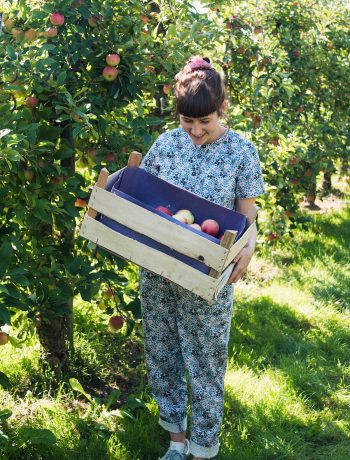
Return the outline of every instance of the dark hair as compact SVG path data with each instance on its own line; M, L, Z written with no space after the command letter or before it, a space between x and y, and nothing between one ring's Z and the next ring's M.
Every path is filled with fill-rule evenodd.
M226 97L226 92L224 82L221 74L214 69L208 58L203 58L199 56L195 56L190 59L184 67L175 77L176 113L193 118L198 118L206 116L216 111L221 115L221 107Z

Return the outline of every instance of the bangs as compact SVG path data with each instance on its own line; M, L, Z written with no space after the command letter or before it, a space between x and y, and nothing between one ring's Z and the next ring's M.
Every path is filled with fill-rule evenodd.
M201 118L206 116L216 111L220 112L219 111L220 105L219 101L213 99L212 95L209 88L203 84L196 88L188 88L185 94L179 94L177 98L176 109L177 113L191 118Z

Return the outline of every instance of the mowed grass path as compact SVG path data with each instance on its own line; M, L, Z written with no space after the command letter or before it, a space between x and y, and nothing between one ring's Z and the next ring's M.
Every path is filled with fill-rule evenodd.
M300 233L288 249L276 248L255 259L249 277L235 287L235 313L232 321L226 382L224 423L220 439L221 449L217 460L348 460L350 456L350 207L344 210L314 216L311 230L307 233ZM7 373L14 384L14 390L0 390L0 410L6 408L13 410L13 415L2 429L13 442L0 445L0 459L90 459L155 460L164 453L168 445L168 434L159 426L156 406L149 394L145 378L145 367L142 353L131 363L130 347L118 347L118 336L107 333L98 313L92 313L88 305L80 304L76 314L76 345L77 351L76 376L94 396L107 393L117 384L121 387L123 380L134 383L127 390L146 401L146 409L131 410L134 418L120 418L120 414L109 415L74 394L65 383L54 390L45 383L37 368L38 345L34 342L24 350L0 349L1 370ZM27 426L48 428L57 436L57 444L53 447L29 444L26 440L25 430Z

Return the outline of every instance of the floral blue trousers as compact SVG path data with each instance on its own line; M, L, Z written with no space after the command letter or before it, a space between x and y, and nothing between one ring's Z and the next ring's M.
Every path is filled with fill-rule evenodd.
M191 421L190 452L194 456L209 458L216 456L219 450L219 436L223 415L224 391L224 378L227 364L228 344L233 304L233 287L226 285L216 301L209 302L165 279L146 270L140 269L140 289L144 336L144 343L149 385L159 408L159 424L169 432L178 433L187 430L187 392L186 371L188 372L190 391Z

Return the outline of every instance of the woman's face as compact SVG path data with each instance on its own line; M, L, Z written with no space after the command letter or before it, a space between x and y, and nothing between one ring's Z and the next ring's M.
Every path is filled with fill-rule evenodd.
M220 137L225 130L225 128L221 125L219 123L220 118L217 112L214 112L206 116L199 118L193 118L185 116L180 114L180 125L189 135L194 144L199 145L203 145L214 141Z

